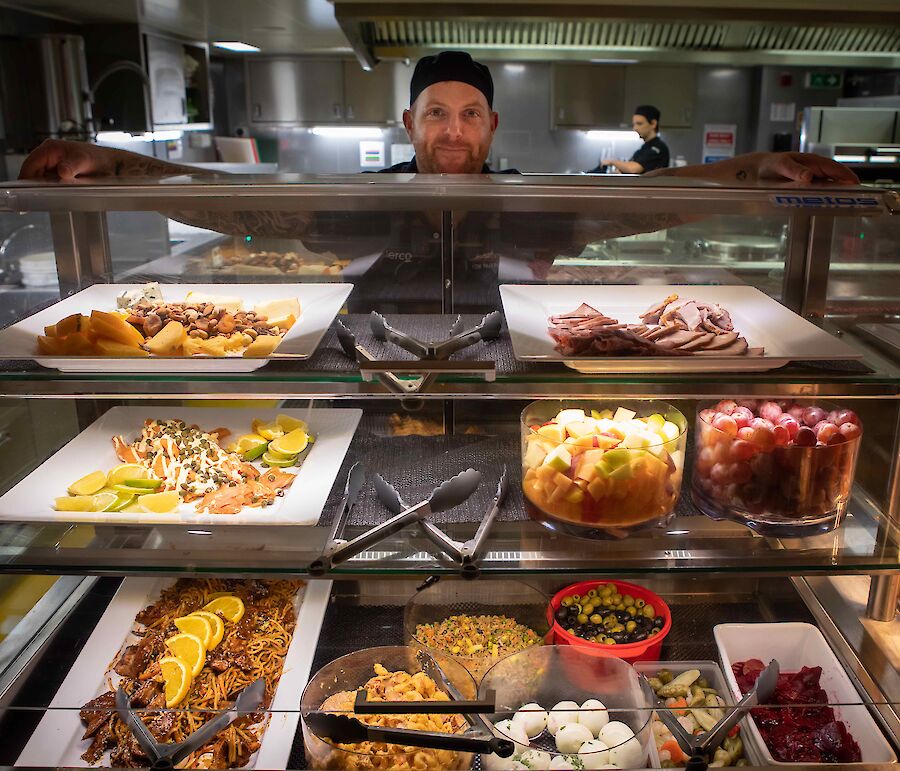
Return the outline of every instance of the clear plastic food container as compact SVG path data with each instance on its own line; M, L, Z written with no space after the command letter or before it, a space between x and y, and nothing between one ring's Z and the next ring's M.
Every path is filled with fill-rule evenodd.
M342 771L369 769L373 771L408 771L415 768L424 771L441 771L445 769L469 769L473 758L471 753L408 747L380 742L336 743L313 733L306 724L305 716L312 711L323 710L344 714L352 714L352 703L357 691L376 675L375 666L380 663L388 672L402 671L414 675L422 670L416 658L416 649L405 646L385 646L366 649L343 656L323 667L312 677L304 690L301 700L302 727L306 759L309 769L336 769ZM434 657L451 683L469 700L476 696L476 684L467 670L449 657L434 652ZM401 727L419 730L436 730L419 722L425 715L361 716L367 722L388 727ZM442 716L452 722L460 734L469 726L461 716Z
M854 414L831 405L799 406L796 418L775 403L749 401L736 406L736 412L725 419L717 407L724 405L727 411L733 403L722 402L699 411L696 423L692 493L695 504L710 518L737 521L764 535L776 537L802 537L831 531L841 524L850 496L863 431ZM847 425L829 421L829 415L838 421L849 413L858 422ZM760 410L769 414L773 421L759 416Z
M699 670L700 674L725 702L729 707L735 703L730 687L726 680L718 663L711 661L643 661L634 665L635 670L648 678L655 677L660 670L668 669L675 677L691 669ZM750 765L757 766L762 765L762 754L756 739L748 729L750 718L744 718L739 724L738 736L740 736L743 746L743 755ZM661 768L659 751L663 743L659 739L663 731L669 732L654 714L651 730L654 739L650 745L650 758L652 767ZM672 767L684 767L686 762L672 760ZM658 723L663 728L657 728Z
M497 713L484 716L492 725L502 724L494 730L518 743L514 757L504 760L492 755L482 757L482 766L489 771L511 767L510 762L525 752L539 753L524 764L534 769L548 768L550 762L563 755L579 755L572 767L589 769L610 768L646 768L649 755L651 708L642 691L634 667L619 659L592 655L572 646L551 645L526 650L503 659L488 671L479 687L479 695L485 698L490 691L495 691ZM604 745L584 752L560 752L551 729L570 722L585 724L595 740L599 734ZM548 713L546 727L539 731L540 723L526 733L528 744L521 744L521 736L509 735L503 729L502 721L512 719L519 710L530 717L544 711ZM621 723L631 730L623 737L619 731L613 732L611 723ZM588 700L595 700L600 703L588 704ZM567 707L562 702L575 703Z
M404 612L404 638L411 647L421 647L433 654L448 655L468 670L476 682L499 660L520 650L549 642L550 627L545 613L550 598L526 583L512 580L471 581L441 581L418 592L407 602Z
M583 537L624 537L633 531L666 523L671 517L681 489L688 422L681 412L667 402L636 400L615 402L542 400L531 404L523 411L521 421L523 490L529 514L550 528Z

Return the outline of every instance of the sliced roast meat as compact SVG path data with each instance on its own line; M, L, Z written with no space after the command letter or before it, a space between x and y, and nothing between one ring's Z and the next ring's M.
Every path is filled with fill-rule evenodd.
M659 324L661 315L668 305L678 299L678 294L671 294L661 302L654 305L649 308L638 317L646 324L653 325Z
M717 351L726 348L739 339L738 333L734 332L720 332L716 333L712 333L714 338L704 347L704 351Z
M691 351L691 352L705 349L712 343L716 336L712 333L699 333L699 336L693 340L685 344L680 346L680 350Z

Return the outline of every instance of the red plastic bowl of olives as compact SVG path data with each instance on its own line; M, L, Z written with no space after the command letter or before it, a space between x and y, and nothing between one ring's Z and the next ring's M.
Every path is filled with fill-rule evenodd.
M663 640L672 627L670 608L657 594L637 585L620 581L586 581L566 587L553 597L548 613L550 617L555 644L573 645L602 656L610 656L629 661L653 660L660 655Z
M820 404L801 404L787 400L723 400L698 412L696 427L692 493L695 504L711 518L738 521L763 535L778 537L800 537L831 531L841 523L850 497L858 451L863 431L859 418L852 410Z

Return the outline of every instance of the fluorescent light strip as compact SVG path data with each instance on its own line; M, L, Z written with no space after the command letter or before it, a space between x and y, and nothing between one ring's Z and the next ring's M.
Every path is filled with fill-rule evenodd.
M317 136L328 137L359 138L380 138L383 134L382 129L375 127L333 126L315 126L309 132Z
M585 133L586 138L593 140L615 141L638 140L639 138L636 132L623 130L590 130Z
M833 158L835 161L843 163L863 163L867 160L865 155L834 155Z
M106 132L98 132L96 138L98 143L109 142L113 143L124 142L138 142L171 141L181 139L184 132L181 130L162 130L164 131L145 132L141 134L133 134L125 132L114 131Z
M898 162L898 156L894 155L890 156L887 155L883 156L871 156L869 160L873 163L878 163L893 164Z
M259 52L260 48L253 45L238 41L216 41L212 44L216 47L234 52Z
M900 153L900 146L891 146L887 147L877 147L876 150L880 153L884 152L893 153Z

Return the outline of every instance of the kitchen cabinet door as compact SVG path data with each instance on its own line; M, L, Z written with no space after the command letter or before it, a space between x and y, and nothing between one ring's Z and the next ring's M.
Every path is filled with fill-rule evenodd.
M553 79L551 120L553 128L569 128L592 129L617 128L620 123L623 105L625 74L626 67L617 65L569 64L554 64L553 69Z
M662 129L690 127L693 123L696 89L696 74L693 66L636 65L627 67L625 73L625 88L624 109L620 118L622 127L630 127L634 108L639 105L648 104L658 107L661 114L660 125Z
M153 113L153 124L160 125L183 124L187 122L186 105L186 96L183 46L180 42L147 34L145 40Z
M344 118L346 123L371 125L398 124L401 119L402 109L399 113L396 108L395 62L381 62L370 71L364 71L356 61L344 61L343 65L344 83Z
M334 60L317 60L292 57L266 59L255 59L248 62L248 91L250 120L255 123L307 124L312 125L341 123L343 119L343 73L342 62Z

